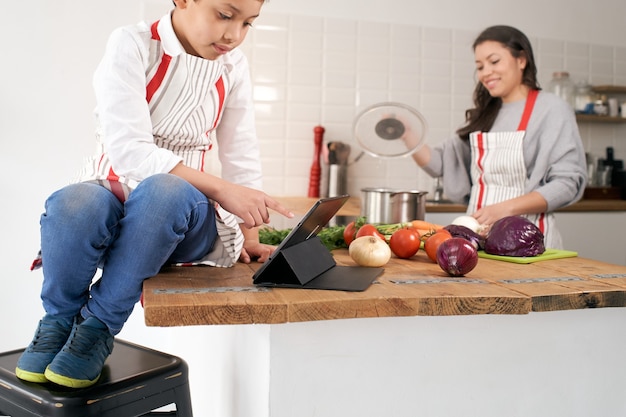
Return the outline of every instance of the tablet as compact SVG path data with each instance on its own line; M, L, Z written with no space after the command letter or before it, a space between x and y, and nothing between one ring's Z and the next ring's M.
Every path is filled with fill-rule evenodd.
M349 198L348 194L334 197L318 199L314 204L280 244L266 262L253 274L253 283L259 286L272 287L347 290L348 291L364 291L383 270L379 268L371 268L355 266L337 266L332 254L322 243L317 235L328 223Z

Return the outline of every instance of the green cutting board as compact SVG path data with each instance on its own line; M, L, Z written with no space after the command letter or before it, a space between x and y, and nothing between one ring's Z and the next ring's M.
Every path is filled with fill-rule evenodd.
M478 256L481 258L493 259L502 261L523 264L527 264L541 261L566 258L579 256L577 252L573 251L554 249L546 249L543 254L531 257L520 257L496 255L486 253L483 251L478 251Z

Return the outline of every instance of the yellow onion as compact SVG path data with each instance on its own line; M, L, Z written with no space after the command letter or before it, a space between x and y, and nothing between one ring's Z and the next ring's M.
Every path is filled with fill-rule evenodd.
M361 236L352 241L349 247L349 254L354 261L360 266L373 267L381 267L388 263L391 257L391 250L388 244L382 239L376 236Z

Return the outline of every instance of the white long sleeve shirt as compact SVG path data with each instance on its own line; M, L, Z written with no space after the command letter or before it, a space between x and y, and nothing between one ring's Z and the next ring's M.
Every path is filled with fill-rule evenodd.
M206 152L212 148L212 137L215 132L223 178L228 181L260 190L262 185L258 142L255 130L254 111L247 59L238 48L214 61L208 60L187 54L178 40L171 24L171 18L168 14L158 22L157 30L160 41L153 39L150 26L144 23L115 30L110 37L104 56L95 73L93 81L96 94L97 152L88 162L78 177L78 181L101 181L110 179L112 169L117 180L132 189L142 180L156 173L167 173L181 161L194 168L205 171ZM149 81L161 77L161 81L149 103L146 98ZM166 73L159 75L159 67L165 54L171 57ZM216 87L217 80L221 80L222 88Z
M150 26L144 23L117 29L110 36L104 56L95 73L93 81L96 95L97 151L88 161L77 178L77 182L94 181L108 188L123 201L143 179L155 174L170 172L179 162L201 171L208 171L206 153L212 149L212 137L216 138L222 178L230 182L257 189L262 187L258 141L255 130L254 110L248 64L242 52L235 49L216 60L209 60L187 54L175 34L169 14ZM220 238L208 256L190 263L220 266L231 266L238 260L243 244L243 236L235 216L218 207L217 230Z

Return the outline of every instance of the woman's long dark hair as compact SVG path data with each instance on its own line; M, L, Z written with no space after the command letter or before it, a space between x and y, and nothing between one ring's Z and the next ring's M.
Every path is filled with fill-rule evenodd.
M486 41L495 41L500 43L508 49L514 58L525 57L527 62L522 74L522 83L532 89L541 89L537 80L537 70L531 45L527 37L519 30L509 26L500 25L487 28L477 37L472 46L474 50L477 46ZM476 131L489 131L493 125L502 104L501 97L492 97L479 80L476 86L473 97L475 107L470 109L466 110L466 125L457 130L457 134L464 140L469 140L469 133Z

